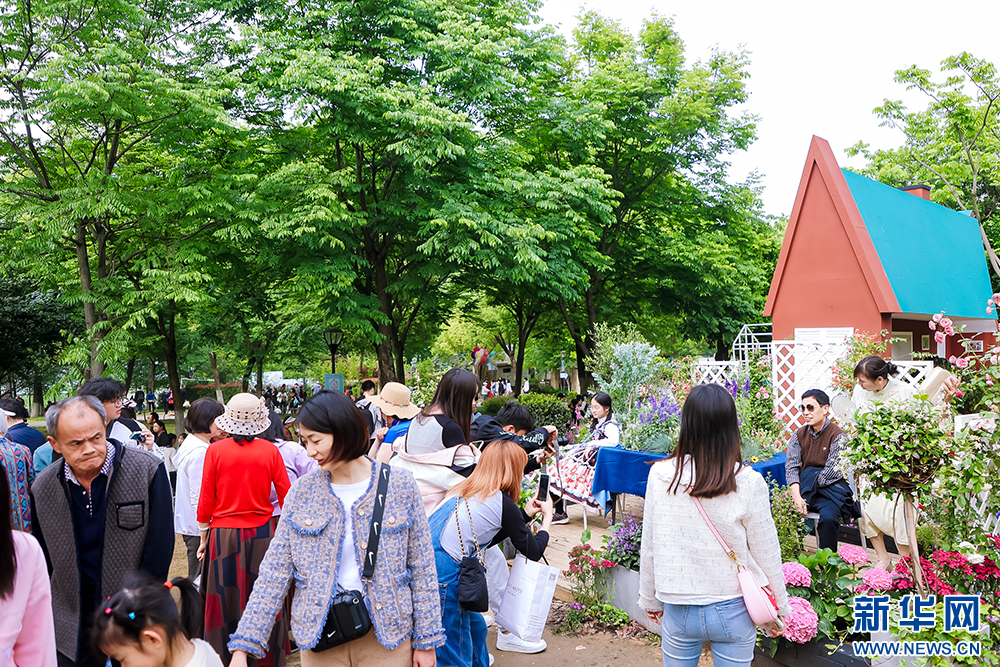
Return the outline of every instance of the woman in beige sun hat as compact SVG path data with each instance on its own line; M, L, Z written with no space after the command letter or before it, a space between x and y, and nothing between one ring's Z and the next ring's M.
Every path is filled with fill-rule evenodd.
M386 446L379 461L388 462L389 447L396 438L406 433L410 424L410 420L420 412L420 407L412 403L410 389L401 383L391 382L385 384L379 394L371 398L370 403L381 410L386 426L376 430L374 443L369 455L377 459L383 442Z
M240 393L232 397L214 424L231 436L211 444L206 452L197 517L201 531L201 544L198 553L203 562L201 588L205 601L205 638L228 665L229 657L226 646L230 637L236 630L258 574L258 568L274 535L273 511L270 496L273 484L280 506L291 486L282 457L273 442L257 437L270 427L269 410L261 399L250 393ZM268 644L268 655L259 665L283 666L290 647L287 638L288 619L280 613Z

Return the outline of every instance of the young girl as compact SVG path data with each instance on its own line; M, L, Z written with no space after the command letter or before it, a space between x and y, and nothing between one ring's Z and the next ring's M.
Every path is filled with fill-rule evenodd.
M95 654L103 654L121 663L122 667L222 667L222 661L209 644L201 639L191 639L200 633L202 618L200 595L191 580L179 577L164 583L159 583L147 574L134 573L125 576L125 587L100 606L96 613L91 641ZM173 589L179 590L181 600L180 611L171 594Z

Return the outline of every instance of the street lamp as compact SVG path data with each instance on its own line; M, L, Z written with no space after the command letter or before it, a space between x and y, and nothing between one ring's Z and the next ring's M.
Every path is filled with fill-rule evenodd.
M344 338L344 331L338 328L336 329L326 329L323 334L323 337L330 351L332 364L332 373L336 373L336 354L338 349Z

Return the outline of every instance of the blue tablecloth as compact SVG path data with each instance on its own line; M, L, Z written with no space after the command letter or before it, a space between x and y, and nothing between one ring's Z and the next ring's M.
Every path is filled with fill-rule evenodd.
M598 451L593 487L593 496L600 499L602 494L617 494L624 493L644 497L651 463L664 458L664 455L638 451L626 450L616 447L602 447ZM768 480L772 479L779 484L784 485L786 481L785 472L786 453L782 452L766 462L751 465Z

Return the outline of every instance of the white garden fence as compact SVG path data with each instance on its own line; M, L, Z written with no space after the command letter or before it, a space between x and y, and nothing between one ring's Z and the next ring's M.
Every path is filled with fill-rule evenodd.
M844 339L854 331L849 328L827 329L797 329L795 340L772 341L768 325L745 325L734 343L733 361L704 360L695 364L693 381L697 384L713 382L723 384L728 380L736 380L755 353L770 354L775 415L791 429L799 428L802 424L798 408L802 393L809 389L819 388L834 396L832 368L846 351ZM932 362L914 361L894 361L900 371L899 379L917 387L933 368Z

